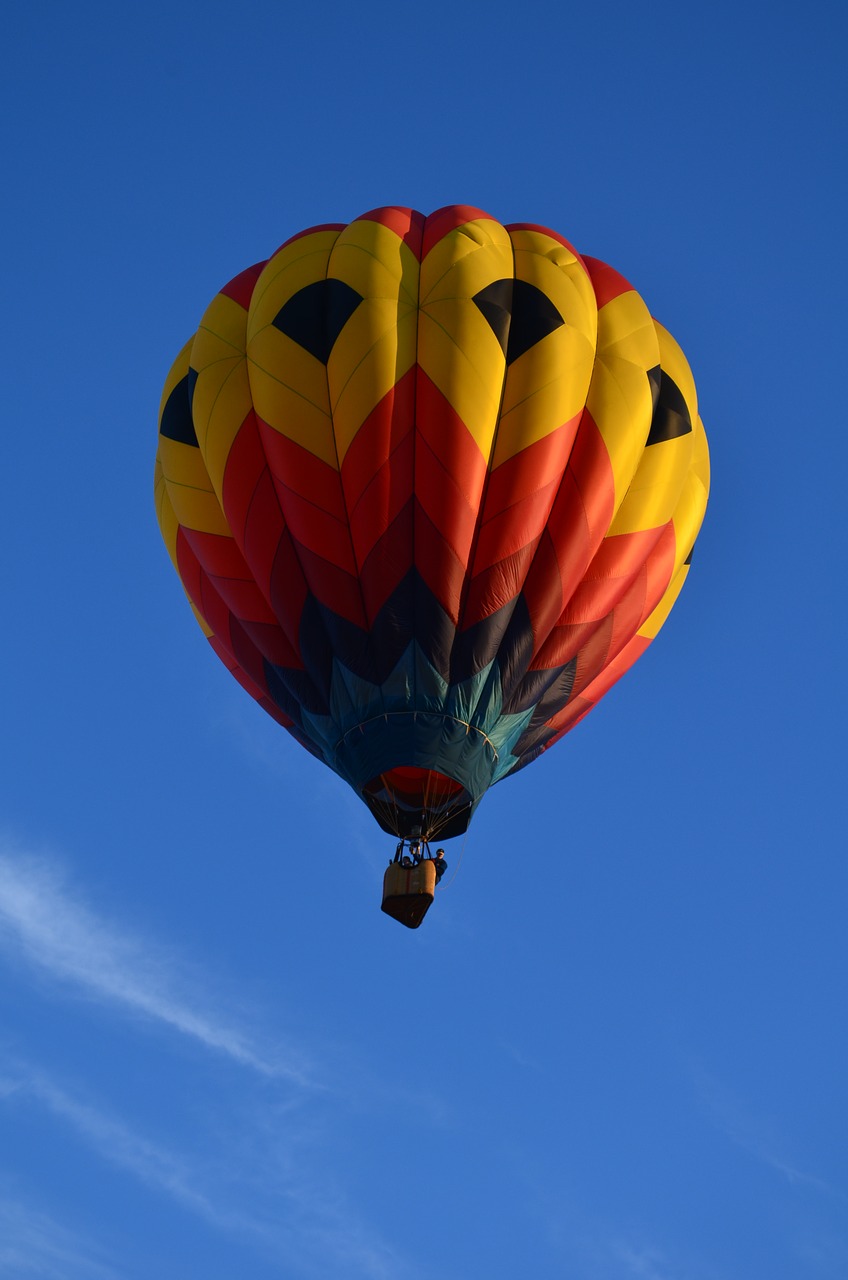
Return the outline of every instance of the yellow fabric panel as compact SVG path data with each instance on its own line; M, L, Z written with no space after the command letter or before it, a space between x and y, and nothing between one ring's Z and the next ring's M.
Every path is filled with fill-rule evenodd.
M662 326L655 322L663 373L671 377L684 396L693 426L692 431L669 440L660 441L645 448L636 472L610 529L610 534L619 534L660 527L673 517L692 463L695 431L694 427L698 420L694 382L688 365L678 345Z
M166 548L179 577L179 571L177 555L177 539L179 524L168 496L163 471L157 457L154 474L154 497L158 522ZM208 639L213 633L187 592L181 578L179 579L198 624Z
M249 383L254 406L259 417L270 426L335 468L337 462L330 410L325 367L299 345L275 329L267 328L249 346ZM286 369L286 382L269 370Z
M168 499L180 524L187 528L199 531L229 535L229 529L213 489L199 448L159 434L157 455L164 477ZM171 392L188 373L191 342L183 347L167 377L159 417Z
M689 565L683 563L674 575L660 602L638 630L637 634L641 637L653 640L667 619L675 603L689 572Z
M161 448L165 440L160 434L157 441L157 449L154 467L154 500L159 526L169 554L175 568L177 568L176 543L179 524L167 493L167 483ZM189 339L180 350L167 375L160 401L159 418L160 423L167 403L176 386L186 377L189 367L190 353L193 339Z
M361 219L352 223L339 233L332 248L329 275L344 281L364 297L399 299L412 306L417 306L419 267L417 258L395 231L381 223L368 219Z
M513 276L512 244L502 225L482 218L462 226L442 238L425 258L421 270L418 358L421 367L462 419L484 456L489 457L498 421L506 365L504 353L486 318L472 299L481 290L495 281Z
M709 494L711 474L709 450L705 427L699 415L696 422L693 447L692 470L700 481L706 494Z
M566 322L523 353L508 369L492 466L496 466L574 418L583 409L592 373L597 335L597 312L593 288L583 266L565 247L538 232L513 231L515 277L543 291Z
M605 443L613 470L616 509L621 505L639 464L650 429L653 410L652 396L647 371L660 363L659 345L654 325L646 305L635 291L630 290L607 302L599 311L596 362L587 400L587 407Z
M658 337L662 368L669 374L680 390L686 402L693 425L698 418L698 400L693 376L687 360L678 343L659 321L654 320L654 326Z
M247 338L248 371L251 394L257 415L272 427L334 467L337 461L330 413L326 371L322 363L276 328L273 322L282 307L299 290L326 277L331 249L339 233L335 231L323 231L302 237L284 248L267 263L256 284L249 312ZM279 375L285 369L285 382Z
M154 470L154 496L155 508L161 533L169 555L176 570L177 566L177 556L176 547L179 524L167 495L166 483L160 459L157 452Z
M692 432L672 439L656 443L645 449L632 482L610 528L610 536L661 527L672 518L689 471L692 451Z
M519 229L512 232L511 237L514 252L515 276L535 285L547 295L568 324L574 326L587 335L594 349L596 341L598 311L591 279L580 261L567 247L540 231Z
M353 288L365 299L353 313L334 344L327 367L330 398L338 456L342 461L357 431L376 405L415 363L417 343L417 305L419 264L415 256L392 229L365 218L348 226L338 237L330 259L329 274Z
M366 299L356 310L334 345L328 364L331 405L338 458L341 462L360 427L376 405L409 370L415 364L417 339L417 309L390 300Z
M706 434L702 422L698 417L693 432L692 462L673 516L673 521L677 546L674 570L675 574L691 553L706 511L709 487L709 458Z
M690 465L673 518L676 542L675 563L670 584L658 605L639 630L639 636L653 639L664 624L690 571L688 561L703 521L707 505L710 483L710 467L708 443L702 420L698 416L694 421ZM678 366L675 371L685 380L684 372Z
M218 294L204 314L191 350L191 365L197 375L192 399L192 414L198 441L210 479L220 501L222 501L224 468L233 440L252 406L245 353L247 314L239 304L222 294Z
M256 283L251 300L248 328L248 346L258 332L272 323L280 309L291 297L309 284L325 278L331 251L339 234L339 230L321 230L299 237L281 249L267 262Z
M184 528L201 532L231 537L231 532L206 471L198 448L173 441L163 439L160 446L160 455L165 473L167 494L179 522Z
M424 260L427 266L427 276L422 275L419 297L422 302L427 301L430 291L436 290L439 296L447 296L444 286L444 279L460 265L465 257L474 257L480 249L490 249L493 245L507 250L511 261L512 253L509 235L500 223L490 218L482 217L464 223L443 236L431 247ZM504 277L511 272L498 271L491 276L492 280Z

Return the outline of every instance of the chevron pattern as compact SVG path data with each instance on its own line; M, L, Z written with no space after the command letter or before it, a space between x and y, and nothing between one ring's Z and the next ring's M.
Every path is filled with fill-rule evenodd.
M355 789L384 828L399 836L460 834L488 786L532 761L577 723L650 644L682 587L707 501L710 462L692 376L680 349L624 278L604 264L581 256L556 232L530 225L503 226L480 210L453 205L427 217L407 208L378 208L347 226L325 225L302 233L221 289L169 372L162 398L155 490L162 534L198 620L219 658L265 710Z

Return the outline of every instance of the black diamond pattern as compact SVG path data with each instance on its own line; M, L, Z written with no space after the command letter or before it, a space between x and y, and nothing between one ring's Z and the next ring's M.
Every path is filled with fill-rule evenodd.
M191 394L196 374L190 383L191 370L189 375L180 380L170 394L162 412L160 424L160 434L165 437L191 446L199 447L191 414Z
M358 292L341 280L327 278L304 287L285 303L273 321L274 326L302 347L322 363L326 365L333 347L343 328L363 299Z
M659 396L655 404L653 419L646 446L668 441L691 432L693 428L687 405L681 391L667 372L661 370Z
M543 338L565 323L557 309L544 292L534 285L519 279L502 279L492 283L476 294L473 299L495 334L504 352L508 366Z

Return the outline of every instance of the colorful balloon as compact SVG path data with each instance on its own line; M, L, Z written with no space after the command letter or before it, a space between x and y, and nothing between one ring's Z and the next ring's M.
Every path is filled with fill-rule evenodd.
M452 205L428 217L400 207L378 208L349 224L317 226L290 239L273 256L238 275L217 294L168 375L162 398L155 489L161 531L197 619L219 657L261 706L360 795L384 829L403 839L461 834L487 788L534 760L575 725L646 649L668 615L685 578L707 502L710 462L692 375L681 350L622 276L602 262L581 256L556 232L528 224L502 225L478 209Z

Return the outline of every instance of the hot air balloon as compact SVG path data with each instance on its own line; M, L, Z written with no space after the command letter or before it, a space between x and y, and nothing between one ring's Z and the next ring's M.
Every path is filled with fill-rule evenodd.
M377 208L347 225L320 225L300 233L220 289L170 370L162 394L155 489L160 530L197 619L216 653L239 682L299 743L344 779L398 843L388 898L432 900L429 841L463 833L487 789L533 761L575 726L648 647L678 597L707 504L709 451L690 369L679 347L623 277L543 226L501 223L474 207L450 206L429 216L401 207Z

